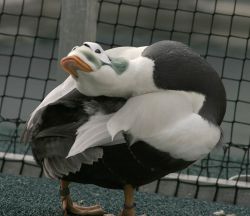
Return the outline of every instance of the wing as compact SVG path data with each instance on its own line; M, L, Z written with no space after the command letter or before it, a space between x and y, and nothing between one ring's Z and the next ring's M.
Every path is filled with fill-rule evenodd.
M221 132L219 126L210 123L201 117L198 113L205 99L203 96L192 92L189 93L180 91L162 91L164 92L151 93L130 98L124 106L116 113L110 119L107 125L110 134L113 138L122 131L129 136L130 145L134 144L137 141L143 141L163 152L169 153L173 157L177 159L183 159L187 161L194 161L203 157L211 151L220 140Z
M85 132L86 131L89 136L89 131L95 131L90 127L94 124L89 123L91 116L94 116L98 113L109 114L115 112L124 104L125 100L118 98L96 97L95 98L84 96L75 89L73 89L62 97L55 101L42 106L33 113L32 117L27 125L25 132L25 138L30 140L33 153L38 163L43 164L46 174L52 178L57 177L57 178L79 170L82 164L91 164L102 156L102 148L95 147L94 149L90 141L85 143L89 146L87 148L70 158L66 158L71 148L77 137L77 131L81 131ZM80 128L86 128L85 124L87 124L88 131ZM102 140L102 136L97 140Z
M76 88L75 85L75 83L72 77L70 75L64 82L51 91L41 103L32 113L28 122L27 123L27 130L28 130L34 125L32 124L38 120L33 118L35 118L35 114L37 117L37 112L48 105L57 101L66 95L74 89Z
M67 158L71 157L86 151L86 150L94 147L114 145L126 143L126 142L122 134L122 133L117 134L117 135L113 140L108 130L107 125L108 122L113 115L113 114L106 115L102 115L98 114L100 115L92 116L87 122L77 129L77 135L74 143L69 152L67 156Z

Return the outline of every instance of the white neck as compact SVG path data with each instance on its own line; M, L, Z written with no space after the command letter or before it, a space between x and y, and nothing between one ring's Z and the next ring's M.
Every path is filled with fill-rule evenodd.
M160 90L155 86L153 79L153 70L154 64L152 60L144 57L140 57L136 59L130 60L128 68L123 74L119 75L109 66L104 66L99 70L92 73L88 73L80 72L77 80L76 81L78 90L84 94L88 96L98 96L102 95L116 97L129 97L146 93L158 91Z

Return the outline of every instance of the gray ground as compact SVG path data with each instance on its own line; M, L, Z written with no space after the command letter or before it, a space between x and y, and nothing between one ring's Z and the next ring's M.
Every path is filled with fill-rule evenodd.
M42 178L22 177L11 176L0 174L0 189L1 193L0 200L0 215L3 216L23 215L28 216L61 216L60 201L58 191L59 186L58 182ZM146 213L149 216L208 216L212 216L214 212L223 210L228 214L234 214L237 216L245 216L250 215L250 209L241 207L217 203L213 203L204 201L200 201L186 198L175 198L153 194L139 192L136 193L137 209L138 214ZM104 207L106 211L118 214L123 203L122 192L118 190L110 190L90 185L71 184L71 193L74 200L80 200L85 199L85 203L88 204L100 203Z

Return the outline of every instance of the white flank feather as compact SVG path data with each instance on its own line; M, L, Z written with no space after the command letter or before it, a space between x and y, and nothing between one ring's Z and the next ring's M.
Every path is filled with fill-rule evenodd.
M190 161L197 160L210 152L212 148L216 145L220 138L220 129L205 120L199 115L197 114L198 110L197 107L202 107L204 100L204 96L194 93L189 93L181 91L161 91L163 92L151 93L142 95L131 98L126 103L108 122L108 130L112 137L114 137L121 131L127 131L132 137L131 145L137 140L142 140L162 151L170 153L173 157Z
M71 157L80 153L82 153L86 150L93 147L100 146L117 145L115 144L125 143L125 141L122 135L117 135L113 141L110 134L108 131L107 127L107 123L112 116L112 114L110 115L98 115L91 117L87 123L78 128L77 133L76 139L67 156L67 158Z

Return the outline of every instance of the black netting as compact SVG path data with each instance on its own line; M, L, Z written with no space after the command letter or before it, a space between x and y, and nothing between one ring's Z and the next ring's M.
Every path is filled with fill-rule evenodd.
M0 153L0 172L27 174L34 164L31 159L30 154L30 146L19 144L20 133L29 115L45 96L50 91L56 86L55 74L57 65L58 30L60 15L60 1L53 1L45 0L31 1L19 0L13 1L5 0L0 2L0 9L1 13L0 22L0 63L1 67L0 72ZM35 168L32 169L33 174L37 174L41 175L40 169L34 171ZM14 156L8 153L15 153Z
M163 179L152 185L153 191L164 191L168 194L185 197L187 193L192 197L204 198L203 194L207 194L211 200L221 200L236 203L244 203L249 192L247 189L242 189L240 181L248 181L249 165L250 123L250 55L249 37L250 23L250 2L246 0L171 0L99 0L97 27L97 41L105 48L120 46L144 46L160 40L166 39L180 41L190 46L204 57L217 71L223 80L227 93L227 111L222 126L224 133L224 148L215 149L209 156L171 179ZM47 0L33 1L18 0L14 1L2 0L0 4L0 61L1 65L0 74L0 150L5 153L1 155L0 166L2 172L10 170L12 166L5 152L22 153L21 164L17 171L21 174L25 174L24 168L30 159L24 160L24 156L31 154L28 146L19 145L19 133L28 115L42 99L56 84L55 79L58 37L58 25L60 17L60 1L51 1ZM221 183L221 179L231 179L235 179L235 185ZM187 175L199 176L188 180ZM209 184L203 177L211 177ZM236 178L240 175L241 179Z

